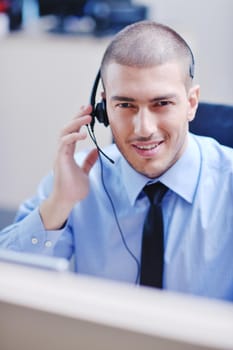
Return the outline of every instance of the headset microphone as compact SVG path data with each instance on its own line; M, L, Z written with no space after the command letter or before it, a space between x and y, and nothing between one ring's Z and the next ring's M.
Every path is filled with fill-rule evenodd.
M90 130L88 126L87 125L88 132L91 138L99 152L107 159L113 164L114 164L114 160L113 160L104 153L99 146L96 139L94 131L95 119L96 119L101 123L102 123L107 127L109 124L106 108L106 101L107 100L103 99L101 101L96 104L96 95L101 76L100 70L99 70L95 79L91 93L90 99L90 103L92 107L92 111L91 113L92 119L90 125Z
M107 156L102 150L99 146L96 139L95 135L94 130L91 129L90 131L88 124L87 127L87 128L89 135L94 143L98 151L108 160L113 164L115 163L114 160Z
M107 100L103 99L96 104L96 95L101 76L100 70L99 70L95 79L91 93L90 102L92 109L92 114L91 112L92 119L90 124L90 128L88 124L87 126L88 132L98 151L106 158L112 163L114 164L114 161L110 158L102 151L98 145L95 135L94 131L95 119L102 123L107 127L109 124L106 108L106 101ZM135 283L138 284L140 273L140 263L137 258L131 250L128 245L126 241L118 218L116 209L110 193L105 183L104 174L104 169L102 160L101 156L99 157L101 172L101 179L104 190L109 200L116 223L124 246L126 250L135 262L137 267L137 273Z

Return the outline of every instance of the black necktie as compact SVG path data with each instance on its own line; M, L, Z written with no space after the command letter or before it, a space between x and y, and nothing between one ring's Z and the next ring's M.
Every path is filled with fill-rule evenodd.
M161 205L162 199L168 188L160 182L150 185L144 186L144 191L149 198L151 204L147 215L145 221L144 225L142 242L141 259L141 270L140 283L141 285L150 286L161 288L163 287L163 262L164 248L163 225L163 217Z

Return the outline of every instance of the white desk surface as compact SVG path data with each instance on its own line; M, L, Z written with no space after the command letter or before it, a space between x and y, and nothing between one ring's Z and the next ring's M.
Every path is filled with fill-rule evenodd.
M69 273L58 273L0 263L0 350L29 349L32 345L34 350L41 349L57 350L64 349L96 349L105 350L123 349L132 350L143 349L173 349L185 350L194 349L233 349L233 304L193 297L162 291L151 290L147 288L139 287L80 276Z

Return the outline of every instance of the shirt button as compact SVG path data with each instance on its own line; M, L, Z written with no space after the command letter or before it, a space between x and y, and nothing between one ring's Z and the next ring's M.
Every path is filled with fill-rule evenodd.
M52 242L50 240L46 240L48 241L45 241L44 245L45 243L45 247L50 248L52 246Z
M35 237L34 236L31 240L31 243L34 245L38 244L38 239Z

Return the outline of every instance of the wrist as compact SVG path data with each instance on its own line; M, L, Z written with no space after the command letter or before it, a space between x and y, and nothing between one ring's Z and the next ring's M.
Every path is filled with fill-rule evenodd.
M58 230L62 228L65 224L72 209L74 204L68 203L64 201L59 200L52 196L44 200L40 206L39 211L41 218L41 219L46 230Z

